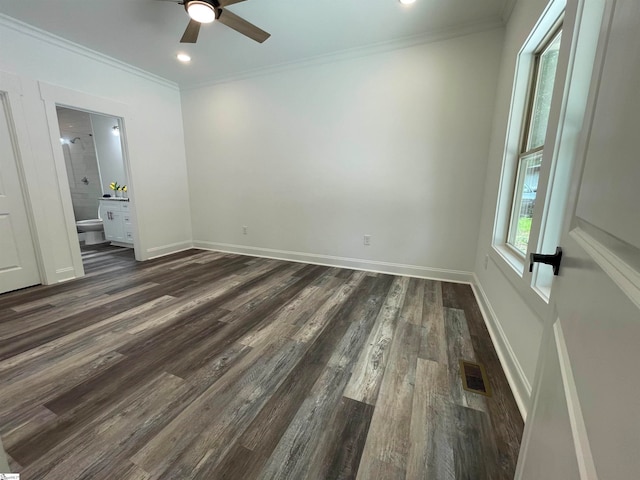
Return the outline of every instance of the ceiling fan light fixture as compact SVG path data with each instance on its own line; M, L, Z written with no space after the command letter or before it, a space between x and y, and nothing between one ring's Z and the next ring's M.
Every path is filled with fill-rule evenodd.
M214 7L210 4L204 1L197 0L193 0L187 3L186 8L190 18L197 22L202 23L210 23L214 21L216 17L216 13Z

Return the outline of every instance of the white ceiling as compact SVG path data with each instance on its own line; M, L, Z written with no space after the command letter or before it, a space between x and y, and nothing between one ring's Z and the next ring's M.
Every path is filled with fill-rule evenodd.
M178 43L188 21L188 16L181 5L162 0L0 0L0 12L66 39L175 82L184 87L215 82L252 71L378 44L400 41L413 37L441 33L447 30L501 21L514 0L418 0L411 6L401 5L398 0L248 0L228 8L273 35L265 43L259 44L216 22L202 26L198 43L194 45ZM192 56L192 62L186 65L178 62L175 57L178 52L185 52Z

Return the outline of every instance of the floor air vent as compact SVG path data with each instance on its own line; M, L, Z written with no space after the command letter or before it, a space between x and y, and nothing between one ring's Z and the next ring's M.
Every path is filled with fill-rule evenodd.
M487 396L491 397L491 390L484 366L476 363L460 360L460 367L463 385L465 390Z

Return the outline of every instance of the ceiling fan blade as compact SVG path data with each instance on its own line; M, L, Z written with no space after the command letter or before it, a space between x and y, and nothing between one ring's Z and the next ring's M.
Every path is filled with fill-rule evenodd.
M257 42L262 43L271 36L270 34L264 31L247 21L227 10L221 9L218 19L220 22Z
M219 7L222 8L227 6L245 1L246 0L218 0Z
M191 19L180 41L182 43L197 43L198 36L201 24Z

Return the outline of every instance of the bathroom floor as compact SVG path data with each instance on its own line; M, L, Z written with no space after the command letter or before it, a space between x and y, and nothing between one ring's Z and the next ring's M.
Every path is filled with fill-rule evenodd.
M102 272L106 273L114 268L118 268L128 264L135 264L135 256L133 248L129 248L114 246L109 243L101 243L103 244L85 245L81 244L81 250L83 265L85 270L85 274L97 274Z

